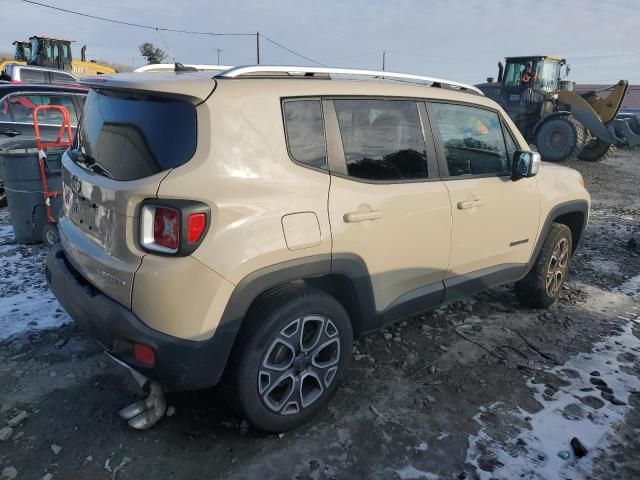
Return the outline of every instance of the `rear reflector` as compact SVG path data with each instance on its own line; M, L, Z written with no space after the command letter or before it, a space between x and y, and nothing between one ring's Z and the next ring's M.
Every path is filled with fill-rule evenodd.
M155 364L155 354L154 350L150 347L145 345L136 343L134 346L134 355L137 361L146 365L150 365L150 366Z
M188 241L191 245L197 243L200 239L205 229L206 225L206 215L203 213L197 213L189 216L188 223Z
M177 250L179 245L180 217L179 211L171 208L163 207L156 207L154 215L153 233L154 241L159 246L172 250Z

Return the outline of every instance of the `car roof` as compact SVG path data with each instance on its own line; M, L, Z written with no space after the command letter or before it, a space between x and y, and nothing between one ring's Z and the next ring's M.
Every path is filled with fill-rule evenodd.
M85 87L80 85L76 86L61 86L53 84L45 84L47 83L37 84L11 83L2 83L0 86L0 97L3 97L8 94L20 92L52 92L84 94L88 93L88 89Z
M137 73L144 72L166 72L175 71L175 63L167 64L151 64L142 66L137 68L133 71ZM191 69L195 69L197 71L222 71L227 70L232 68L232 66L226 65L200 64L185 64L181 66Z
M9 64L15 69L24 69L44 71L59 73L65 74L70 76L74 76L72 73L62 70L54 68L37 66L20 64L16 63L17 64Z
M235 67L216 74L210 71L190 71L140 72L105 75L83 78L82 83L98 89L122 89L163 94L184 95L200 101L206 100L217 85L233 83L254 87L258 84L264 85L278 83L283 91L295 84L295 91L331 92L335 94L341 89L346 95L371 94L378 89L394 96L408 95L423 96L430 91L437 98L437 91L447 90L454 95L460 95L465 98L474 97L484 97L483 93L475 87L448 80L400 73L317 67L273 66L253 66Z

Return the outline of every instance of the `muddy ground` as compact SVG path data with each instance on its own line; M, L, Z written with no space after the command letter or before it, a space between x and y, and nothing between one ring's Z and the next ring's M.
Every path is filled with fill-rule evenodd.
M511 286L497 288L462 302L416 317L355 343L351 372L327 409L307 426L283 435L266 436L252 430L226 407L217 390L167 395L176 412L148 432L135 432L119 419L116 411L139 397L140 391L127 374L104 356L96 345L71 323L47 291L42 276L43 248L16 245L12 242L6 211L0 216L0 428L23 411L27 415L0 444L0 477L74 479L290 478L295 479L539 479L640 479L640 151L622 151L602 164L572 163L585 177L595 203L584 245L573 261L571 279L558 302L546 312L523 308L517 303ZM587 450L579 459L570 443L575 436Z

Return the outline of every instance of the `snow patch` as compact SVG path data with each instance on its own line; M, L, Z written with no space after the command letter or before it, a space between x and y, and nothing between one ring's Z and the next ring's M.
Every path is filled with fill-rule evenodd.
M34 330L39 330L59 327L71 321L48 288L44 274L44 267L47 250L40 246L32 246L17 244L14 239L13 232L10 222L8 211L4 208L0 213L0 274L0 340L4 340L13 336Z
M549 370L569 384L565 386L558 386L558 391L545 393L546 385L528 382L536 400L543 406L538 413L530 413L519 407L514 407L498 402L480 410L474 418L481 426L478 435L470 435L467 456L467 463L474 466L480 479L500 478L561 479L585 478L591 472L593 459L607 447L616 425L623 423L629 409L627 405L630 393L640 391L640 378L625 372L625 367L632 366L640 354L640 340L632 334L632 322L628 322L624 328L624 333L594 345L592 353L577 355L561 366ZM600 392L590 381L591 371L598 371L617 399L622 400L626 405L614 405L601 397ZM587 455L579 460L574 457L570 442L573 437L578 438L588 451ZM569 458L565 460L557 454L570 451ZM572 370L576 378L572 378L564 372Z
M619 288L622 292L632 296L634 298L640 300L640 275L636 275L620 286Z
M400 480L438 480L439 476L435 474L419 470L412 466L407 466L403 468L395 470L395 472Z

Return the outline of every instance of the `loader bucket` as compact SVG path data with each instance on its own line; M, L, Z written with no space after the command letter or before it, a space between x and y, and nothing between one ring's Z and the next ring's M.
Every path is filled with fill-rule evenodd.
M583 97L576 93L571 91L558 91L558 102L568 106L574 118L580 122L592 135L607 143L615 145L618 145L617 137L611 134L596 112L588 102Z
M603 98L595 94L586 99L587 101L598 115L603 123L606 124L615 119L622 105L628 90L628 81L624 80L620 80L611 90L607 96Z
M640 145L640 132L634 132L633 128L630 124L629 119L616 119L615 116L618 112L625 95L620 96L620 92L626 93L626 81L621 81L605 100L608 99L617 91L616 95L611 100L612 104L607 111L607 119L612 111L616 110L614 116L605 124L592 105L593 99L589 102L577 93L570 91L558 91L558 102L568 106L574 118L580 122L592 135L604 142L617 146L636 146ZM614 105L614 100L619 103ZM596 101L605 101L599 99Z

